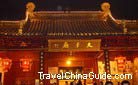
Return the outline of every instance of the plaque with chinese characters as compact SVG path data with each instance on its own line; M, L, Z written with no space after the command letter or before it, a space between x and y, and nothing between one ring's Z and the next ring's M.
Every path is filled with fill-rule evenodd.
M95 39L91 40L48 40L48 50L51 51L99 51L100 49L101 43L101 39Z

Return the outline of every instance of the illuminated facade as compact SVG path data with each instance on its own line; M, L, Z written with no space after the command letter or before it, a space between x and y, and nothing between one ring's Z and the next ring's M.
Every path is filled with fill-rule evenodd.
M27 10L26 11L26 17L24 20L14 21L0 21L0 62L1 82L5 85L21 85L40 85L38 84L51 85L52 83L56 83L59 85L63 85L66 81L71 82L72 80L61 79L61 80L56 79L44 80L40 80L38 72L42 72L47 73L56 74L64 72L73 72L73 73L77 72L83 74L83 73L88 74L89 72L93 72L97 74L99 73L101 74L105 72L109 73L113 76L116 74L122 74L129 73L133 75L133 79L129 79L132 85L136 85L138 77L138 65L137 67L138 61L138 23L136 20L130 21L132 20L118 20L114 19L111 13L110 8L110 4L106 3L101 5L103 11L37 11L39 12L34 11L35 7L34 3L28 3L26 6ZM103 82L107 81L104 79L87 79L82 81L87 85L92 85L93 82L97 82L98 84L102 81ZM111 79L116 85L124 79ZM3 59L9 59L8 62L3 64ZM4 66L7 66L7 72L3 71Z

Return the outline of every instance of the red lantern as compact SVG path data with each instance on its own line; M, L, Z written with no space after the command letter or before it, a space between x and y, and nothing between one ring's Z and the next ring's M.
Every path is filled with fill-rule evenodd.
M125 68L126 61L126 57L120 56L118 57L115 58L115 59L117 62L118 70L124 70Z
M11 68L12 62L12 60L10 59L2 59L2 64L4 73L5 72L9 72L7 71Z
M20 65L22 68L24 72L30 71L31 69L32 63L32 59L31 59L25 58L27 59L20 59Z

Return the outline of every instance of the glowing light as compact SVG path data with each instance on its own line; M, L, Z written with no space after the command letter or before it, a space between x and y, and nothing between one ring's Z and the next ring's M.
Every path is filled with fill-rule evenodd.
M118 70L124 70L125 69L126 57L120 56L116 57L115 59L117 62L118 66Z
M71 65L71 61L69 59L66 63L67 65Z
M8 71L11 67L12 63L12 60L7 58L6 59L2 59L2 61L1 65L3 66L3 70L4 72L8 72Z
M32 63L32 59L26 58L24 59L20 59L20 66L22 67L23 71L30 71L31 69Z

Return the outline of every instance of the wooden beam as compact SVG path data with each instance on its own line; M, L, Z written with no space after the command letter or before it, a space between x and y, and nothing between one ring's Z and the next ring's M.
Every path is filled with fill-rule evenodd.
M101 50L108 49L110 51L138 51L138 47L101 47Z

